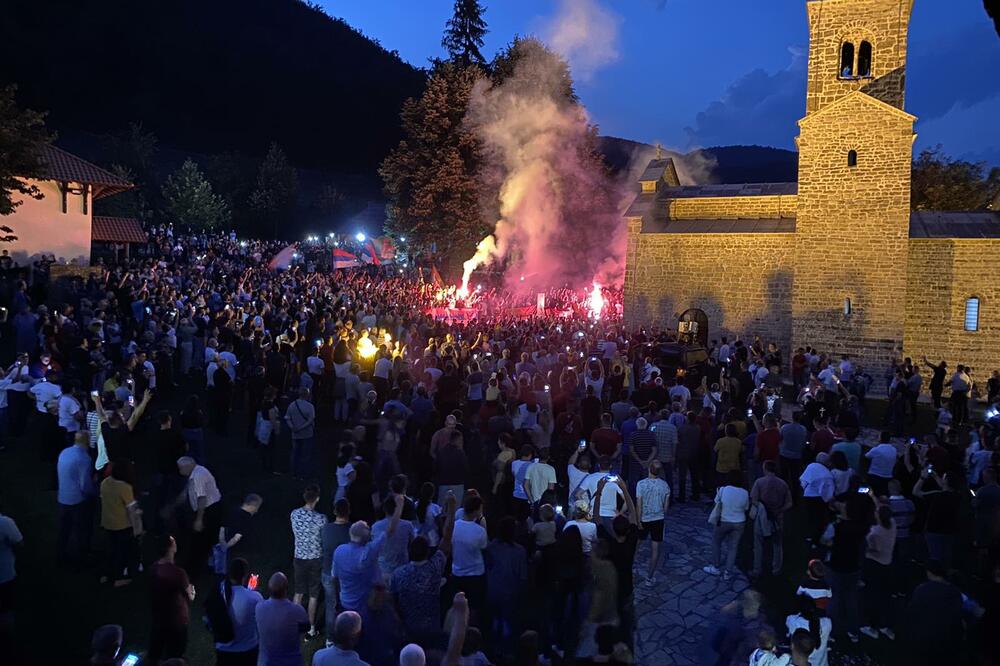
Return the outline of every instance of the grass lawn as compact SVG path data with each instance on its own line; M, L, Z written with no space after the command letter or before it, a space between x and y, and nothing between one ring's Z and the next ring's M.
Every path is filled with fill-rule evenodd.
M141 575L130 585L119 589L98 583L99 566L107 549L103 534L96 528L93 543L97 561L94 567L80 574L55 568L57 509L53 470L41 463L32 443L23 439L12 444L0 456L0 489L6 513L16 520L26 540L17 554L17 576L15 642L20 655L13 664L76 664L88 662L91 636L96 628L109 622L123 625L126 650L144 653L148 644L150 621L147 579ZM243 444L243 413L236 413L231 420L231 435L227 440L207 433L208 465L218 480L226 506L238 505L245 493L256 492L264 498L264 506L255 518L256 541L248 546L248 559L264 587L272 572L281 570L291 575L292 538L288 512L301 504L302 485L288 476L262 474L256 452ZM199 594L191 609L191 627L187 655L190 665L214 664L214 648L202 621L202 603L212 581L207 575L195 582ZM147 486L150 464L148 451L142 449L143 437L137 437L138 491ZM325 489L321 507L329 508L333 476L324 472L327 468L325 454L316 475ZM170 399L154 402L148 414L165 407L178 409L188 394L181 390ZM321 449L331 440L332 426L324 424L317 439ZM287 442L279 447L277 463L280 470L287 466ZM324 645L321 639L304 646L308 664L313 651ZM142 433L153 427L149 417L139 426ZM149 548L144 548L144 562L151 563Z

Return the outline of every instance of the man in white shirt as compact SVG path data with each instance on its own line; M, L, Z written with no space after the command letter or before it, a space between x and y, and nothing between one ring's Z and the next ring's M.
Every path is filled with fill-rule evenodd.
M210 388L214 387L214 377L215 373L219 368L219 356L213 351L212 355L208 359L208 364L206 370L206 387Z
M556 481L555 469L549 463L549 451L547 447L539 450L537 462L529 466L525 474L524 488L527 495L528 502L534 507L541 502L544 492L555 489Z
M847 354L843 354L839 365L840 379L844 383L849 384L853 378L855 369Z
M306 361L308 373L318 378L322 376L325 370L325 362L319 355L320 347L316 347L311 355L307 357Z
M718 351L718 359L720 364L727 366L730 360L731 349L727 337L721 337L722 343Z
M30 390L36 401L36 408L39 413L47 413L46 405L49 401L58 399L62 394L62 388L57 382L57 376L55 371L48 371L43 379L35 383Z
M618 504L619 498L623 498L624 494L618 484L614 482L608 484L613 492L606 488L600 500L600 507L596 506L597 490L601 480L607 478L611 481L612 473L610 469L611 461L607 459L602 459L599 463L600 470L589 475L581 482L581 490L585 491L590 501L591 513L594 517L595 521L604 526L607 532L612 533L612 522L618 511Z
M225 369L231 380L236 381L236 370L238 363L237 357L235 355L231 350L231 348L227 346L223 351L219 353L219 359L226 361Z
M80 403L72 393L72 388L67 392L63 393L59 398L59 407L58 420L59 426L65 430L70 436L70 440L72 440L72 434L80 430L80 417L81 407Z
M214 544L217 540L222 520L222 511L221 495L214 477L208 469L198 464L193 457L183 456L177 462L179 474L187 480L185 489L179 497L180 502L187 501L190 508L195 514L191 526L189 555L185 568L189 576L193 578L201 574Z
M483 508L482 499L477 495L468 495L463 503L463 515L454 525L452 539L452 553L453 557L452 570L453 578L459 590L465 592L472 610L481 610L485 601L486 583L483 551L488 544L487 532L482 514Z
M893 478L893 474L898 455L897 448L890 442L891 432L881 432L880 443L864 454L871 461L868 473L868 482L876 497L888 496L888 483Z
M817 375L819 380L827 390L836 393L840 384L839 370L830 364Z
M680 402L683 411L686 411L687 405L691 397L691 391L685 386L681 380L676 379L671 381L672 385L668 392L671 402Z
M821 452L816 456L816 460L808 465L800 477L799 481L803 489L803 498L807 513L807 538L811 539L814 544L818 544L821 536L825 530L829 517L828 503L833 499L835 485L832 473L829 468L829 453Z

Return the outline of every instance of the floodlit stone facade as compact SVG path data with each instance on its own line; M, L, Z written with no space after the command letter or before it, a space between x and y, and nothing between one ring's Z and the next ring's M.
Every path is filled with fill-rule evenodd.
M811 35L805 117L798 122L799 174L797 183L681 187L668 159L653 160L643 175L641 190L625 215L628 227L625 314L627 324L674 328L681 313L690 308L705 310L711 337L758 334L778 344L787 356L797 346L813 345L832 353L849 353L881 380L882 370L894 354L971 364L981 379L1000 364L1000 349L995 343L1000 326L1000 282L991 276L1000 259L1000 215L994 212L942 213L909 210L914 117L903 110L907 30L913 0L811 0L807 4ZM976 318L970 321L970 299L976 299Z

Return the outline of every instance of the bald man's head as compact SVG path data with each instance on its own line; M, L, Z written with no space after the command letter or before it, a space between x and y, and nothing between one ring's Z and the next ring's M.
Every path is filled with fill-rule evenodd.
M405 646L400 653L400 666L425 666L426 662L426 656L424 651L419 645L411 643Z
M268 586L269 596L272 598L282 599L286 598L288 590L288 578L281 572L277 572L273 574L269 580Z
M352 649L357 643L360 637L362 626L362 618L356 611L345 611L337 615L334 626L333 637L333 643L342 649Z

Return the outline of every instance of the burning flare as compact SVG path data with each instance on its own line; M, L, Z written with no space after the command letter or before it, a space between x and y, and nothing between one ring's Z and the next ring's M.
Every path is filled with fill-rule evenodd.
M365 335L359 339L357 345L357 351L362 358L367 359L374 357L377 352L377 348L367 334Z
M599 318L605 306L605 299L602 292L601 285L595 281L593 283L589 298L589 307L592 315L595 319Z
M480 265L490 262L496 250L495 240L493 235L489 235L479 242L475 254L468 260L463 263L463 272L462 283L457 293L460 298L464 298L468 296L469 292L468 286L471 275Z

